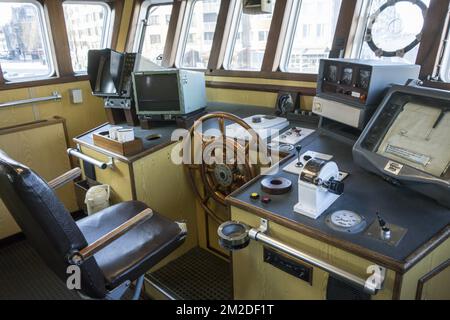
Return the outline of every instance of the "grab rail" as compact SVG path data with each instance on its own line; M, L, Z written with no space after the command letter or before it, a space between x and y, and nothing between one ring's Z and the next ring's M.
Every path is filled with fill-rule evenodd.
M249 230L248 235L252 240L260 242L267 246L280 251L290 256L304 261L308 263L338 277L343 280L360 288L365 292L374 296L383 285L385 278L386 269L377 265L378 271L373 279L369 280L364 279L321 260L314 257L291 247L275 239L270 237L265 234L268 228L268 221L262 218L262 223L259 229L253 228Z
M108 163L97 160L80 152L78 149L70 148L67 151L68 155L73 156L89 163L103 170L104 170L113 166L113 160L114 159L110 158Z
M62 95L58 92L56 91L52 93L52 96L36 98L12 101L3 103L0 104L0 108L4 108L22 105L34 103L50 101L58 101L62 99Z

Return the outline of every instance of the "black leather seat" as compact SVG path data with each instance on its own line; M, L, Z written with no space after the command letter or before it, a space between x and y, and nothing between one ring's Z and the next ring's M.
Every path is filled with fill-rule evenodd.
M121 203L81 220L76 223L47 183L29 168L13 160L0 150L0 196L31 244L51 269L65 282L68 276L67 269L71 264L70 256L74 253L82 250L148 208L144 203L134 201ZM182 244L186 236L186 231L182 224L175 223L155 212L149 219L137 225L96 253L93 258L89 258L79 265L81 272L81 286L80 293L88 297L100 299L105 298L116 288L139 278L153 266Z

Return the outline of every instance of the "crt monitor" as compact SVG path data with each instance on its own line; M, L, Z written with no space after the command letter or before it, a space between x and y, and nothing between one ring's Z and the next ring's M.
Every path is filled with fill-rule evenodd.
M205 108L206 104L206 93L204 73L189 70L173 69L168 70L162 70L146 72L137 72L133 73L133 84L135 95L136 110L139 115L149 116L154 115L186 115Z
M93 95L104 97L114 97L129 98L131 94L131 74L134 68L136 54L130 53L123 53L115 51L111 49L105 49L101 50L90 50L88 53L88 73L90 80L91 87Z

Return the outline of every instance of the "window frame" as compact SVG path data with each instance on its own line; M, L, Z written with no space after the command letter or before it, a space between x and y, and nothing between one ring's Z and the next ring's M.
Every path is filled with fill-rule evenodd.
M261 66L259 70L239 69L232 69L231 66L234 52L238 38L240 24L244 13L241 4L242 0L235 0L233 4L232 12L229 18L231 19L230 26L224 51L222 66L223 70L231 72L258 72L263 71L264 67L264 63L266 58L267 52L267 48L269 44L270 35L272 30L274 26L274 19L277 7L277 2L274 7L271 20L263 56L263 60Z
M22 84L24 83L52 79L57 75L58 71L56 59L55 49L53 43L54 43L50 26L45 12L44 5L40 2L36 0L26 0L25 2L20 0L7 0L2 2L18 3L25 4L29 3L33 5L37 8L38 14L38 19L40 24L40 28L42 33L42 39L44 47L44 50L48 59L49 67L49 71L48 75L39 76L23 77L12 80L10 80L3 74L4 70L0 69L2 73L2 79L5 85L14 84Z
M107 10L108 16L104 23L104 33L102 36L102 48L99 49L107 48L112 46L114 19L115 19L112 8L106 3L102 1L98 1L92 0L88 1L74 0L64 0L61 5L64 13L64 4L69 4L92 5L99 5L103 7ZM73 70L73 63L71 55L70 60L72 67L73 72L75 76L80 75L87 75L87 71L77 71ZM66 30L67 35L67 22L65 26ZM68 34L67 37L68 40Z
M138 25L133 46L133 51L141 54L143 47L146 28L148 27L147 22L150 12L153 7L170 5L174 5L174 1L168 0L146 0L142 2L140 11L139 20L139 25ZM170 27L170 20L169 22L169 29Z
M210 50L210 55L207 64L205 68L183 67L182 64L183 59L186 49L188 41L189 32L191 25L194 12L195 6L197 2L203 0L188 0L185 10L188 14L184 14L185 18L183 19L181 33L178 45L177 50L175 61L175 67L184 69L202 71L206 71L208 67L211 56L212 51L213 43ZM230 1L228 0L219 0L219 10L217 15L216 26L213 35L212 42L214 41L214 37L217 30L217 26L219 19L220 10L222 1Z

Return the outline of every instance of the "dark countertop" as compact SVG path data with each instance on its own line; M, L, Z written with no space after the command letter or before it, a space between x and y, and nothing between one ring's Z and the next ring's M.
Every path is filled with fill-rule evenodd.
M345 192L319 219L314 220L294 212L293 208L298 202L298 175L285 172L282 169L294 159L281 166L277 175L287 178L293 182L293 189L289 194L280 196L271 196L272 202L266 206L259 201L250 200L249 195L254 192L265 195L261 190L260 183L264 177L260 177L248 185L243 187L228 198L229 203L271 219L287 227L297 230L317 239L322 240L399 271L404 271L412 266L425 252L424 250L430 247L431 243L427 244L430 240L436 237L435 241L441 241L449 236L450 210L441 206L431 199L402 187L396 187L386 182L379 177L363 170L354 163L352 157L352 146L323 134L316 133L309 140L302 143L303 147L302 153L308 151L314 151L332 155L340 170L351 174L345 181ZM367 229L375 220L378 211L387 222L406 228L408 232L396 248L379 240L370 238L363 232L355 235L334 231L326 225L325 220L328 215L339 210L348 210L356 212L364 216L367 221Z

